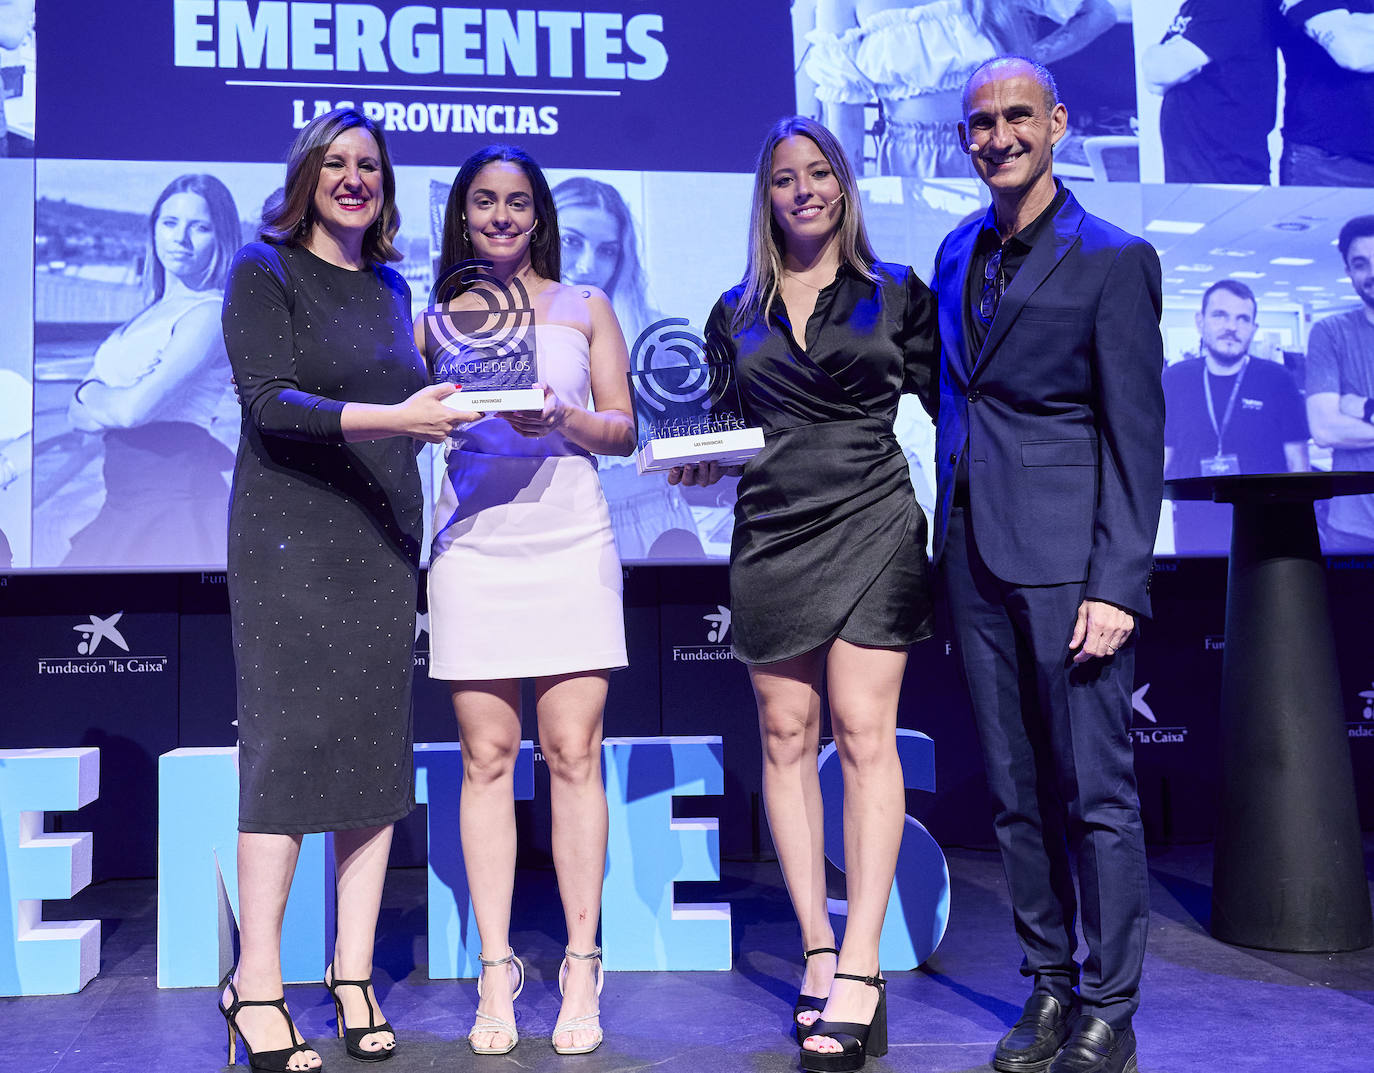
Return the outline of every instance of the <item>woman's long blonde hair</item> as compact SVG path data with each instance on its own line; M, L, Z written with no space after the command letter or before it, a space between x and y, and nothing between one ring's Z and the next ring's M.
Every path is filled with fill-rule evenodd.
M839 229L839 251L841 261L869 280L877 280L870 266L877 259L866 232L855 174L845 152L833 134L818 121L798 115L780 119L770 130L763 143L757 160L751 212L747 264L743 281L744 290L733 319L733 327L737 330L762 315L765 319L780 290L784 236L773 216L771 196L774 150L787 137L802 136L811 140L827 160L841 188L843 199Z

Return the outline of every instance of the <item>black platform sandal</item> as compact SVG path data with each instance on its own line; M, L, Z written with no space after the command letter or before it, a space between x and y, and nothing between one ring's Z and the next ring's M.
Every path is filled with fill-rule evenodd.
M871 1022L867 1024L819 1020L812 1025L808 1036L823 1036L834 1040L842 1047L839 1052L825 1053L802 1048L800 1054L800 1068L813 1073L851 1073L862 1068L867 1056L878 1057L886 1054L888 1049L885 980L877 976L865 977L837 972L834 978L856 981L878 989L880 997Z
M802 1043L806 1036L812 1034L810 1025L806 1025L798 1020L801 1014L808 1012L820 1013L826 1000L824 996L813 996L802 993L798 995L793 1011L793 1026L798 1046ZM811 956L824 953L833 953L838 958L838 950L832 947L823 947L804 951L803 956L804 967Z
M284 997L274 1000L244 1000L240 998L233 982L232 970L220 984L217 1006L227 1022L228 1034L228 1065L234 1065L236 1060L236 1041L241 1039L248 1058L251 1073L294 1073L288 1063L296 1054L313 1050L299 1035L286 1007ZM237 1024L237 1015L242 1008L255 1006L270 1007L279 1010L289 1027L293 1043L290 1047L255 1053ZM223 1001L223 994L227 987L232 1000L227 1009ZM308 1073L318 1073L323 1067L323 1063L308 1068Z
M325 985L334 1002L339 1037L345 1039L347 1053L353 1059L364 1062L379 1062L389 1059L395 1051L395 1031L385 1019L380 1025L375 1023L375 1016L380 1012L368 995L368 990L372 985L371 980L341 980L334 977L334 969L332 963L327 971ZM368 1027L347 1028L342 1003L336 989L345 986L357 987L361 991L368 1006ZM380 1032L389 1032L393 1037L392 1044L371 1050L361 1047L363 1037Z

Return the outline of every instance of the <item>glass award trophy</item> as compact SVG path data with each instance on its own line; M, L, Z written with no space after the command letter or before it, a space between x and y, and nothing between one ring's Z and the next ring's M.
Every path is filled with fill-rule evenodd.
M461 389L443 400L445 405L458 410L486 412L543 409L544 391L535 385L538 378L534 309L520 279L505 283L490 273L491 261L472 260L455 265L435 282L423 319L426 348L436 382L458 383Z
M714 461L724 464L739 464L763 449L763 429L747 425L732 362L708 359L703 342L686 328L686 319L673 318L652 324L636 341L629 378L637 439L636 463L639 474L662 471L681 464Z

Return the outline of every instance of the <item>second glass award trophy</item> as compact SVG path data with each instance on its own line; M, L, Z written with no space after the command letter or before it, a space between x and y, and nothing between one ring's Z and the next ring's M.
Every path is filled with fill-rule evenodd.
M476 260L458 263L436 280L423 319L426 348L436 381L460 384L460 390L442 401L450 408L482 412L540 410L544 404L544 391L535 385L538 375L534 310L522 282L517 278L507 284L490 273L491 262Z
M715 461L726 465L744 462L763 449L763 432L746 423L732 362L708 359L702 341L686 328L687 320L673 317L650 325L636 342L629 377L637 438L636 464L639 473L659 472L686 463Z

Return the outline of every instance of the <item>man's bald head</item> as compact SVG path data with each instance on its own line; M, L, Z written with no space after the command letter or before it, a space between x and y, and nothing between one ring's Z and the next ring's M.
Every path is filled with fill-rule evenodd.
M1046 112L1051 112L1059 102L1057 88L1053 75L1044 65L1026 57L1015 55L993 57L982 63L970 74L963 87L961 99L961 109L964 115L968 114L970 98L977 87L985 83L1029 75L1043 90Z

